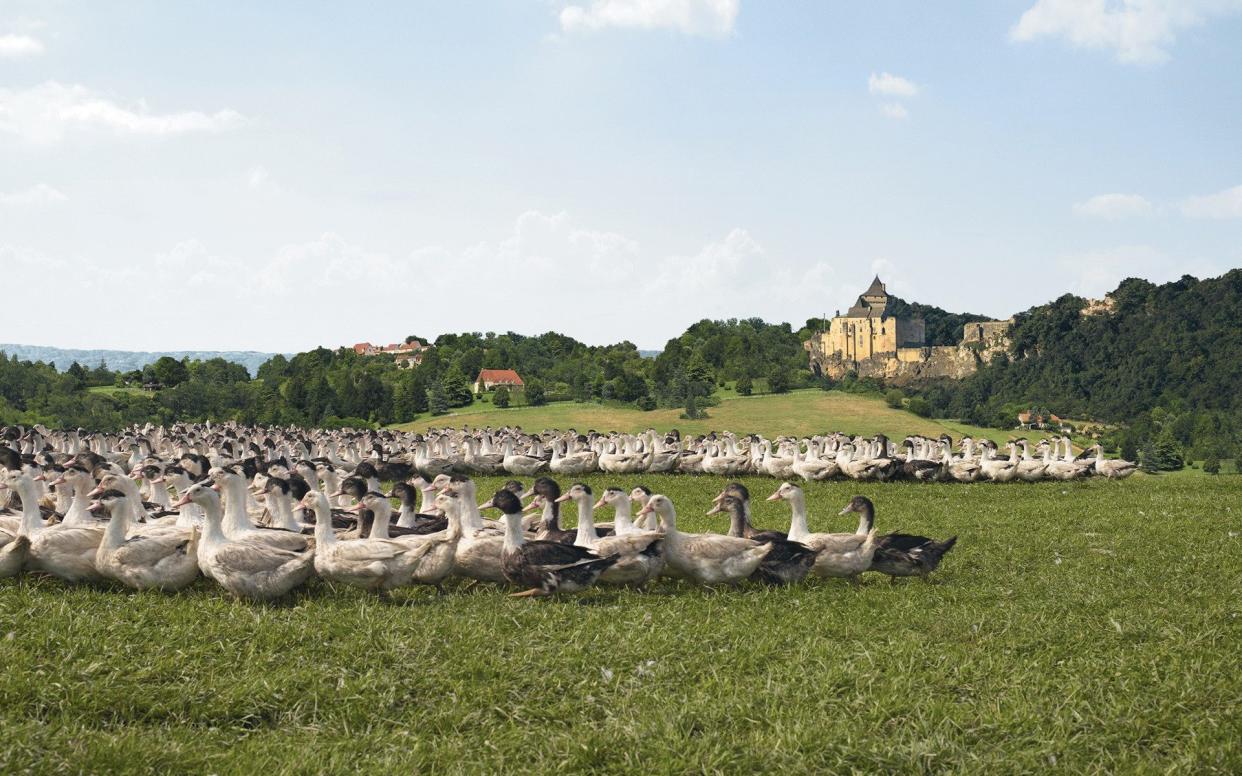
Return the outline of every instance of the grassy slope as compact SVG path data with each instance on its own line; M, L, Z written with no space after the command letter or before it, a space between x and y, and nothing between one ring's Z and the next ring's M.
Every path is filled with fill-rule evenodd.
M397 428L419 430L431 427L517 424L526 429L567 428L627 431L634 432L652 427L662 431L677 427L685 433L702 433L714 430L730 430L740 433L762 433L769 436L788 434L806 435L830 430L871 435L882 432L898 439L913 432L934 436L947 432L956 438L965 433L1002 440L1009 437L1007 432L921 418L908 412L890 408L879 398L839 392L810 389L783 394L724 398L719 406L708 408L709 418L693 421L679 419L679 409L663 409L645 412L630 407L560 402L540 407L524 407L499 410L490 404L474 405L460 412L440 417L427 416Z
M824 581L784 590L707 591L664 581L648 594L602 590L558 601L514 601L486 585L440 598L425 589L398 593L405 605L381 604L355 591L316 583L281 606L250 605L229 600L204 583L176 597L91 589L32 579L0 580L0 772L158 770L228 773L271 772L726 772L1038 772L1054 764L1067 771L1238 772L1242 767L1242 676L1236 671L1242 601L1242 493L1230 478L1137 476L1123 483L952 486L821 484L808 492L813 529L848 528L844 518L828 518L856 491L877 500L881 528L963 537L934 584ZM721 481L711 478L647 477L646 482L674 497L687 529L721 528L702 513ZM788 511L761 501L775 483L753 480L758 523L784 525Z

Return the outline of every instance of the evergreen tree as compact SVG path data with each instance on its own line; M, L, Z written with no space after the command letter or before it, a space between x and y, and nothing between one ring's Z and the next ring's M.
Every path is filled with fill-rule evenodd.
M749 396L753 394L753 385L751 377L748 375L744 375L736 381L735 389L738 394L744 396Z
M526 383L524 394L525 394L526 403L530 406L541 406L547 403L546 398L545 389L542 382L536 379L532 379Z
M441 388L449 407L461 407L470 405L473 400L473 393L469 382L459 366L453 365L446 370L440 380Z
M427 390L427 402L429 410L432 415L438 416L446 414L449 409L448 401L440 381L434 381Z
M511 399L509 388L505 386L500 386L495 392L491 400L495 406L501 408L509 408Z

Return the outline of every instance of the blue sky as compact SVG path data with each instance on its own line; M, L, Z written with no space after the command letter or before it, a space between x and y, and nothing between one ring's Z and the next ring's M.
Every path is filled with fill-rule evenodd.
M291 350L462 330L561 331L593 344L627 339L654 348L698 318L753 316L793 322L848 306L877 271L903 297L1002 317L1067 292L1098 296L1129 275L1157 280L1219 274L1242 263L1242 0L1003 0L975 3L847 3L734 0L509 0L464 3L0 2L0 267L7 285L5 340L74 347Z

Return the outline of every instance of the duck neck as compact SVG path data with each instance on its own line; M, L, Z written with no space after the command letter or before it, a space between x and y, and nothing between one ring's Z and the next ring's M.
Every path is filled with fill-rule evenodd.
M86 522L89 514L87 508L90 501L88 494L91 488L85 477L78 477L73 480L73 496L63 524L74 525Z
M283 530L300 531L301 527L295 520L293 516L289 496L277 490L268 493L267 499L272 517L272 526Z
M19 532L28 536L32 535L45 526L39 507L37 496L37 490L29 477L22 475L15 484L15 489L22 500L22 518ZM82 511L85 512L85 504Z
M871 532L874 522L874 507L868 502L859 513L859 522L855 533L859 535L865 535Z
M223 519L219 498L208 498L202 506L204 511L204 521L203 538L200 546L221 544L227 541L223 526Z
M315 496L313 509L315 516L315 531L316 547L330 546L337 542L332 523L331 509L326 496L320 493Z
M600 541L593 522L593 504L589 497L578 499L577 505L578 509L578 516L577 531L574 544L581 546L592 546Z
M634 527L632 517L632 506L631 501L628 496L622 495L615 500L615 515L614 519L615 531L618 535L627 532L633 531Z
M376 508L372 509L373 517L371 530L369 534L369 538L378 539L389 539L391 534L389 534L391 507L387 502L382 501L376 504Z
M238 476L230 476L225 479L225 483L222 489L225 493L225 499L223 529L226 535L231 536L249 530L254 530L254 526L246 512L246 489L245 482Z
M743 509L742 505L736 505L730 509L730 528L727 535L734 537L745 537L747 524L746 518Z
M545 530L559 530L559 505L554 499L548 498L543 507L542 519Z
M522 528L522 516L520 513L510 514L506 513L504 518L505 524L505 531L503 547L505 552L511 552L516 550L522 546L524 540L524 536Z
M401 508L397 522L398 527L407 528L415 525L418 512L413 503L402 498Z
M810 534L804 493L796 492L789 499L791 511L791 525L788 535L789 540L798 541Z
M129 506L122 502L113 502L109 508L110 519L105 530L101 545L109 549L114 549L124 543L127 531L129 514Z

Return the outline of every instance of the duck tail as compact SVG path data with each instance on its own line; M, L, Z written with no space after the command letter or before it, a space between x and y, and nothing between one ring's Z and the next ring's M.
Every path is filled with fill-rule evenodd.
M924 566L928 572L936 569L943 558L955 545L958 537L955 535L941 542L929 542L920 550L918 560L920 564Z

